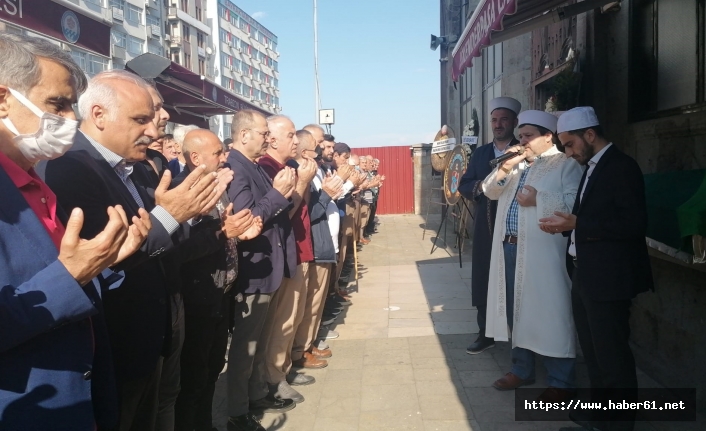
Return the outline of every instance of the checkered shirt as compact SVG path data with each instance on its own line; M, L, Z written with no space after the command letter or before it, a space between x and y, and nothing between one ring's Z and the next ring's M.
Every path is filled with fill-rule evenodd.
M506 222L506 235L518 236L519 205L516 198L516 194L515 195L508 211ZM519 184L516 193L520 191L521 191L524 185L528 173L531 165L527 165L523 171L520 177Z

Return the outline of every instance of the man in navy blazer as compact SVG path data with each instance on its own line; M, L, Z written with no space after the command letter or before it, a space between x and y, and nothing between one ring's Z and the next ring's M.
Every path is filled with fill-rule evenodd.
M288 167L279 172L272 181L255 161L266 153L268 146L269 131L266 119L261 113L245 109L234 115L232 123L233 142L228 161L234 172L234 178L229 188L228 196L233 205L233 212L250 209L253 216L262 218L263 227L260 236L238 244L239 270L234 292L236 297L234 331L230 347L228 366L228 398L229 430L265 431L251 412L283 412L295 408L292 400L279 400L270 395L261 369L264 365L264 348L268 344L261 338L272 295L279 287L284 277L292 277L297 267L295 242L288 216L289 200L296 182L295 172Z
M519 101L508 97L500 97L491 100L489 104L491 113L491 126L494 138L492 142L479 147L474 151L466 172L461 179L459 191L465 198L475 202L474 227L474 233L472 251L472 303L477 309L477 321L479 328L479 334L476 340L466 351L470 354L478 354L489 348L494 347L494 340L485 336L487 299L493 231L497 207L497 201L491 201L484 195L481 186L483 181L492 171L490 161L500 156L510 147L519 144L514 135L514 130L517 125L517 119L521 106Z
M102 313L101 290L111 284L106 279L94 280L101 272L136 251L150 227L140 220L128 229L125 212L119 207L108 207L104 222L92 240L81 240L78 235L84 223L83 213L79 208L73 210L68 220L57 204L56 196L39 177L33 167L38 161L58 157L71 146L78 125L71 105L86 86L85 74L61 48L45 40L10 34L0 34L0 57L14 60L0 63L0 191L2 202L0 209L0 430L94 430L97 424L112 426L118 417L110 353ZM116 274L108 271L109 278Z

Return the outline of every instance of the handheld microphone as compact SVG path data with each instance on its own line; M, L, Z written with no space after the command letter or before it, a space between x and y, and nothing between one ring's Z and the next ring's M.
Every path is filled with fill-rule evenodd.
M499 164L504 162L515 157L522 155L524 153L524 149L516 152L509 152L504 154L499 157L494 159L489 162L491 167L493 167L493 168Z

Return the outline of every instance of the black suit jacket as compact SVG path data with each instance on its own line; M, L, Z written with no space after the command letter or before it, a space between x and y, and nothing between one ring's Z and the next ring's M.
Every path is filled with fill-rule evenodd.
M207 316L212 317L217 316L221 311L224 292L223 286L216 286L213 276L216 271L226 271L226 239L224 235L216 236L216 232L221 231L221 222L215 207L209 215L203 216L197 224L191 228L189 238L181 243L177 253L173 253L172 258L179 260L176 273L183 298L185 311L189 315ZM172 181L170 188L178 187L191 172L187 165L184 170Z
M230 150L228 161L235 174L228 192L229 199L233 204L233 214L245 208L251 209L253 215L262 217L263 227L261 234L252 240L241 242L238 247L239 266L235 292L248 293L273 293L278 289L284 276L291 277L296 269L296 246L287 210L291 203L272 187L271 182L264 171L237 150Z
M154 370L163 348L167 332L171 333L171 327L168 323L167 294L164 269L161 261L157 257L175 248L184 233L181 228L171 237L155 216L151 216L152 228L140 250L120 264L115 270L125 270L125 280L119 288L106 292L103 297L105 315L118 384L145 376ZM108 206L122 205L129 219L138 214L138 205L114 170L82 134L77 133L73 147L64 156L48 162L43 168L45 180L55 193L61 206L68 212L77 207L81 207L85 215L81 238L92 238L105 228L108 218L106 210ZM142 164L136 163L131 177L148 212L154 208L154 182Z
M577 275L581 284L591 298L597 301L628 300L640 293L653 288L652 272L645 240L647 227L647 216L644 181L642 173L636 161L619 150L615 145L611 145L600 159L589 179L581 200L580 192L586 179L586 174L579 185L579 192L572 213L578 216L575 237L578 266ZM574 268L569 254L568 267Z

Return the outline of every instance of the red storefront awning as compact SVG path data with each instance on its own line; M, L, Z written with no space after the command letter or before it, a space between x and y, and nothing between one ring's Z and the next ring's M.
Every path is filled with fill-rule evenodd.
M482 0L476 8L453 51L452 77L455 82L465 70L472 65L473 57L480 57L482 48L519 36L536 28L546 26L572 16L591 10L609 3L612 0L588 0L560 7L570 0Z
M228 115L244 109L249 109L261 112L264 116L273 114L251 104L235 94L207 79L163 57L149 53L145 53L127 62L126 68L144 78L154 79L158 90L164 99L166 109L170 115L170 121L182 124L193 124L201 127L208 128L208 118L215 115Z

